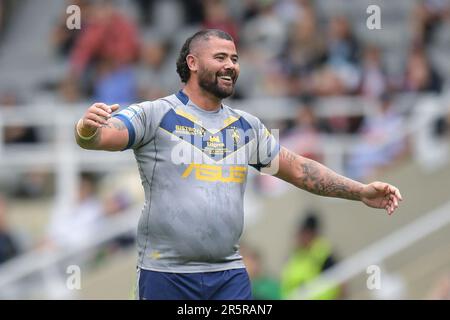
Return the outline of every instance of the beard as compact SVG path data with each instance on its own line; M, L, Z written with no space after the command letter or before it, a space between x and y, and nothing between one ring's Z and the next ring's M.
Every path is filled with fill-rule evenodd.
M234 88L237 78L236 72L232 71L221 73L216 73L212 72L207 69L202 68L198 76L198 83L200 87L209 93L220 99L224 99L230 96L234 93ZM232 80L232 84L228 86L219 84L219 76L230 76Z

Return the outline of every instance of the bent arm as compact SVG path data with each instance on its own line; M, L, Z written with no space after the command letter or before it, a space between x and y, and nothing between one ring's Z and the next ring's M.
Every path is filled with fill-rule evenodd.
M129 134L126 126L120 119L111 117L111 113L119 109L118 105L109 106L101 103L96 103L89 108L83 117L76 125L75 130L75 138L78 145L85 149L94 150L117 151L125 149L129 141Z
M80 137L77 133L75 128L75 134L77 143L81 148L91 150L119 151L124 150L128 143L129 136L127 128L123 122L117 118L109 118L106 123L96 130L93 136L89 139L84 139ZM84 136L84 135L80 129L80 133Z

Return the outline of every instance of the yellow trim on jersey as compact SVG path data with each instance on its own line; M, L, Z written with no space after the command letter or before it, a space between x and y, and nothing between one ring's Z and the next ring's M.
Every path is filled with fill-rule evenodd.
M232 116L229 117L225 119L223 123L223 127L217 130L211 130L203 127L203 126L200 120L195 116L185 111L178 108L178 109L175 110L175 113L187 119L200 126L205 130L212 134L215 134L219 132L233 123L239 120L239 118Z
M179 115L193 122L199 124L197 125L201 125L201 121L199 121L199 119L193 115L186 112L180 109L176 109L175 112Z

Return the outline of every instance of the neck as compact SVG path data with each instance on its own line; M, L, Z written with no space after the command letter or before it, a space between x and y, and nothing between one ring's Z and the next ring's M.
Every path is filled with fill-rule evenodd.
M183 89L183 91L195 105L206 111L215 111L221 108L221 99L206 91L202 88L196 82L191 80L186 85Z

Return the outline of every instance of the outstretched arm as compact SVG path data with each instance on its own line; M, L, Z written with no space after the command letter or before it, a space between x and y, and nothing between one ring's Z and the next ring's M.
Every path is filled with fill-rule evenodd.
M313 160L298 155L283 147L274 161L279 161L279 168L278 172L275 176L300 188L315 194L323 196L343 198L345 199L362 201L369 207L385 209L390 215L394 212L402 198L399 190L395 187L389 184L381 182L375 182L368 184L363 184L338 174L325 166Z

